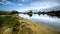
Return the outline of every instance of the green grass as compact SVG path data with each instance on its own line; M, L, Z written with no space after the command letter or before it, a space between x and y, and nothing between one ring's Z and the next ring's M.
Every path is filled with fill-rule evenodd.
M13 29L12 31L12 34L14 32L15 33L15 31L14 31L13 30L16 29L15 26L16 28L16 24L18 28L19 24L19 21L17 20L19 20L16 16L12 15L10 16L0 16L0 31L1 31L0 34L3 34L1 32L3 32L3 30L5 30L8 26L8 28L12 28ZM5 27L6 28L4 28L4 27Z
M5 25L9 25L10 26L11 25L12 26L16 24L17 23L19 23L18 18L14 16L0 16L0 27L1 27Z

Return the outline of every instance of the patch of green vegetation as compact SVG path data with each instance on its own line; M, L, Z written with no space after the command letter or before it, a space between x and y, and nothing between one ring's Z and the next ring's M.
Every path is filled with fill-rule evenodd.
M14 25L18 23L19 23L18 18L14 16L0 16L0 27L4 26L5 25L13 26Z

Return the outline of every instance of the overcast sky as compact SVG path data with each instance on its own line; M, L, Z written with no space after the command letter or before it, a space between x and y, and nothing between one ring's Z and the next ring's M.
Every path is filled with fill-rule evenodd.
M16 10L20 11L29 10L36 10L45 9L56 8L54 7L59 8L60 6L60 0L0 0L0 10Z

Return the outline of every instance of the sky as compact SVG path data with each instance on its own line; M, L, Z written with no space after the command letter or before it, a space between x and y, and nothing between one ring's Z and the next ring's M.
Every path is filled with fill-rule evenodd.
M10 11L15 10L19 11L32 10L38 10L49 9L54 8L52 9L59 8L60 8L60 0L0 0L0 10L5 10Z

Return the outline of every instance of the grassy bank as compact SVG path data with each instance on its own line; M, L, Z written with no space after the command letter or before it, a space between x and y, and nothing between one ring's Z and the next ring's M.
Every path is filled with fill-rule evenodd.
M10 15L12 16L0 16L0 34L60 34L60 33L56 31L53 29L47 27L41 24L41 25L31 21L18 16Z

